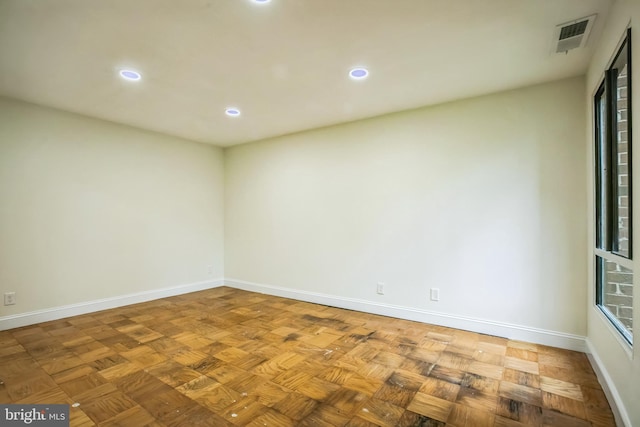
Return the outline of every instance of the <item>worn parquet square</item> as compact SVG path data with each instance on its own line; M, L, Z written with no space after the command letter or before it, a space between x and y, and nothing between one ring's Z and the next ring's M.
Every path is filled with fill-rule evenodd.
M0 332L0 403L72 403L71 426L350 426L443 426L452 427L547 426L614 426L615 419L585 354L442 327L329 307L224 287Z

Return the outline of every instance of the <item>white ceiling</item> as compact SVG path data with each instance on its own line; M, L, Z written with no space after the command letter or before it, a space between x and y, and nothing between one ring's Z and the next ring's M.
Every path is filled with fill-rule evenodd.
M607 12L613 0L275 0L261 5L249 0L0 0L0 95L216 145L227 146L328 125L584 74ZM586 48L563 54L551 54L555 25L596 13L598 17ZM367 66L372 74L364 81L349 80L348 71L355 65ZM116 72L123 67L136 69L144 75L140 82L123 81ZM240 107L243 116L231 119L223 113L226 106Z

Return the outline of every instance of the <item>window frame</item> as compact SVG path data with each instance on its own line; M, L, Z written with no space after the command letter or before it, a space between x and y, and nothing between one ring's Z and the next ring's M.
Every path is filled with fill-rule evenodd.
M600 85L594 96L595 149L595 206L596 248L606 251L611 251L611 222L609 218L611 211L612 200L608 177L611 173L611 147L610 134L608 130L608 118L602 113L602 102L604 98L605 107L611 103L608 101L609 91L604 80Z
M632 207L632 164L631 160L632 154L632 123L631 119L632 105L631 82L632 78L631 57L631 29L628 28L625 38L608 70L604 81L609 83L608 97L606 101L609 108L607 136L610 140L610 159L611 195L610 202L611 246L611 252L619 256L629 259L633 259L633 248ZM615 70L622 68L620 65L625 63L627 67L627 136L628 202L628 216L629 220L628 227L629 239L627 255L620 253L619 248L619 227L614 226L614 221L619 217L618 204L613 202L618 199L618 185L614 182L618 175L618 164L616 160L618 156L618 147L617 142L614 138L618 131L617 108L612 108L617 98L613 96L617 91L617 75L614 74Z
M594 267L595 279L595 304L629 345L633 347L633 336L617 316L605 306L604 295L607 282L607 262L613 262L633 273L632 182L632 80L631 47L631 29L627 28L624 38L593 97L594 115L594 133L595 207L594 218L595 234ZM619 156L618 145L619 141L618 128L618 76L617 71L623 68L627 66L627 169L628 249L625 253L620 251L619 198ZM632 314L634 321L637 317Z

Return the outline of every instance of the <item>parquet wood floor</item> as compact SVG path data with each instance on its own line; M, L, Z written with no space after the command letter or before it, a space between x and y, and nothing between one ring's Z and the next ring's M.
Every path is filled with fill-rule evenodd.
M449 427L572 426L614 426L613 415L585 354L436 326L345 310L222 287L205 291L0 332L0 403L71 403L71 426L325 426L445 426Z

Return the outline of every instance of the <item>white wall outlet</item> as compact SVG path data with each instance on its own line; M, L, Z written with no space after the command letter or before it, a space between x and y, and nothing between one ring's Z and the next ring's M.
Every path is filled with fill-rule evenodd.
M386 285L382 282L378 282L377 285L377 294L384 295L384 285Z
M14 292L8 292L4 294L4 305L6 306L11 305L15 305L16 303L16 293Z
M208 275L212 275L213 273L213 267L214 266L210 265L207 267L207 271Z
M440 289L438 288L431 288L430 291L430 300L433 301L439 301L440 297Z

